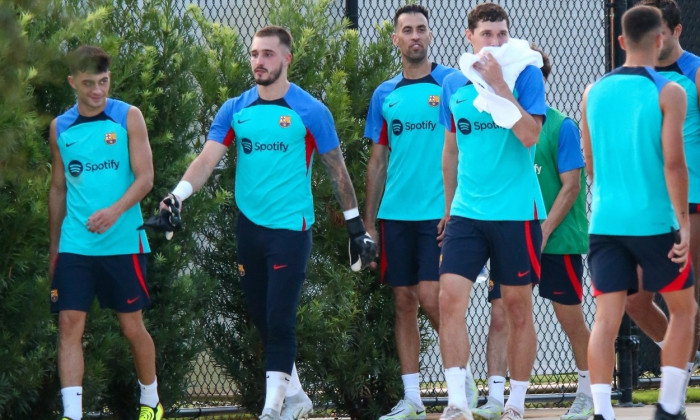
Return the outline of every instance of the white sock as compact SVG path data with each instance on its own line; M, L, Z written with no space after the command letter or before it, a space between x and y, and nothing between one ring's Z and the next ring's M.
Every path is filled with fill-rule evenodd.
M141 391L140 398L140 404L155 408L159 401L159 398L157 390L157 378L155 378L153 383L149 385L145 385L138 381L140 390Z
M591 390L590 377L590 373L588 370L582 371L584 370L578 370L578 380L577 393L582 393L588 396L588 397L592 397Z
M664 344L664 340L663 340L656 342L655 340L655 344L661 349L663 349Z
M420 394L420 382L419 373L413 373L411 374L405 374L401 376L404 387L404 398L411 401L419 407L423 405Z
M499 401L501 405L504 405L505 397L504 398L505 382L505 377L501 376L490 376L488 379L488 389L489 397Z
M270 408L274 410L278 413L280 412L284 401L285 394L291 380L290 375L283 372L267 371L266 374L266 395L264 409Z
M510 392L509 397L505 405L506 407L510 407L516 409L520 414L524 414L524 409L525 397L529 383L529 381L519 381L511 379L510 382Z
M285 398L288 397L294 396L303 390L298 373L296 368L296 364L293 364L292 372L290 377L290 381L286 391Z
M72 387L66 387L61 389L62 399L64 411L64 417L67 417L73 420L80 420L82 417L82 386L74 386Z
M466 369L462 367L452 367L445 370L444 374L448 391L448 406L452 406L460 408L464 410L468 409L468 403L466 399L465 378L466 380Z
M683 390L687 381L687 371L673 366L661 366L661 385L659 395L659 403L666 412L670 414L678 414L680 410L681 398L684 397Z
M605 420L614 420L614 413L611 400L611 384L591 384L591 389L594 405L594 414L602 416Z

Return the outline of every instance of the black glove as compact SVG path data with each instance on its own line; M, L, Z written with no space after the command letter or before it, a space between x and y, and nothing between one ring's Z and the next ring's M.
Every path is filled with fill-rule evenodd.
M377 246L371 237L366 231L361 218L358 216L346 221L348 232L350 237L349 242L349 248L350 266L352 270L357 272L366 267L373 261L376 256L377 250Z
M170 240L175 232L182 230L182 221L180 215L180 202L173 194L169 194L163 201L168 207L168 209L161 209L157 215L150 216L146 222L137 229L140 230L149 228L158 232L165 232L166 239Z

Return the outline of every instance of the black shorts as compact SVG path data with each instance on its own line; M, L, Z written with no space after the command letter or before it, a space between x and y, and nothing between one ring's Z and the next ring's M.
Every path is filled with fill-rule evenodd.
M554 302L565 305L577 305L582 303L583 293L582 285L583 271L583 263L582 256L578 254L561 255L557 254L548 254L544 253L541 259L542 268L539 289L539 296L546 298Z
M52 281L50 295L50 310L55 313L64 310L75 310L87 312L96 295L101 307L110 308L120 313L134 312L150 306L151 302L146 283L146 254L135 254L104 256L88 256L69 253L59 253L56 260L54 274Z
M421 281L437 281L439 277L439 266L440 248L437 242L437 226L440 219L423 221L406 221L380 220L381 237L380 268L382 282L386 282L393 287L402 286L415 286Z
M667 255L674 243L674 239L671 233L649 236L589 235L589 263L593 286L593 295L597 296L603 293L626 291L630 294L638 291L637 265L641 266L643 273L643 289L647 291L662 293L681 290L693 286L693 278L691 274L691 264L687 264L686 268L680 273L678 265L670 260Z
M491 276L499 285L519 285L536 284L540 277L540 259L542 235L539 221L483 221L454 216L447 222L440 263L440 274L453 273L474 281L490 257Z

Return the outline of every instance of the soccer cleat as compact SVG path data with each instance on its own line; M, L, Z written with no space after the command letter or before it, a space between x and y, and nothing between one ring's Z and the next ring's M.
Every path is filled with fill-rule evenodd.
M279 417L283 420L296 420L308 418L313 409L313 405L311 399L307 396L305 392L301 391L293 396L286 398Z
M594 407L592 398L582 393L577 393L574 401L569 409L565 414L560 417L561 420L585 420L592 416L594 412Z
M275 410L271 408L265 408L259 417L259 420L280 420L280 413Z
M522 420L523 418L523 414L522 414L514 408L512 407L506 407L501 417L501 420Z
M140 405L139 415L138 420L161 420L163 417L164 409L160 401L155 407L151 407L146 405Z
M676 414L671 414L665 411L661 405L657 403L656 407L656 411L654 416L654 420L684 420L687 418L680 412Z
M603 416L599 414L595 415L594 414L593 420L605 420Z
M476 385L470 365L468 364L466 368L465 389L468 406L471 410L476 407L478 402L478 389Z
M426 413L425 408L421 405L417 405L412 401L408 399L402 399L392 408L391 412L386 415L380 417L379 420L422 420L426 419Z
M451 406L447 406L440 417L440 420L474 420L471 413L469 409L465 410L457 407Z
M502 412L504 407L502 403L494 398L488 396L488 401L483 405L479 407L472 410L472 414L475 420L497 420L501 419Z

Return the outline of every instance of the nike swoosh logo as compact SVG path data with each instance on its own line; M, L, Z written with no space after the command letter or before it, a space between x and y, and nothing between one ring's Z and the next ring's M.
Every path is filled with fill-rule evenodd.
M248 119L242 120L238 119L237 122L238 124L242 124L250 120Z
M273 269L276 270L277 270L287 267L286 263L285 265L281 265L273 264Z
M363 240L365 244L368 244L373 243L373 240L369 238L364 238Z
M388 107L391 108L399 103L397 102L395 102L390 104L389 103Z
M134 297L136 298L127 299L127 304L132 304L137 301L140 297Z
M420 415L425 413L425 410L424 409L420 411L416 411L416 415Z
M517 276L520 278L526 276L529 272L529 270L528 270L524 272L522 272L518 271Z
M456 100L456 104L459 104L463 102L467 101L467 99L463 99L459 100L460 99Z
M71 146L77 143L77 141L70 143L66 143L65 146L66 148Z
M504 383L504 381L493 381L493 383L498 384Z

